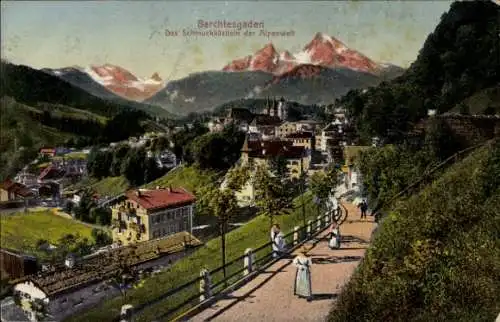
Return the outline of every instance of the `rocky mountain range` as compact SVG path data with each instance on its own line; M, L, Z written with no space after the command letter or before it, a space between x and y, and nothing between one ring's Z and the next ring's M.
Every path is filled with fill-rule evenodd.
M349 48L339 40L323 33L317 33L311 41L298 53L292 54L288 51L278 52L271 42L254 54L233 61L223 68L224 71L262 71L278 75L282 75L288 73L298 66L305 65L313 65L331 68L347 68L358 71L376 74L383 70L387 66L375 62L369 58L357 51Z
M278 52L271 42L252 55L237 59L224 66L221 72L214 71L192 74L182 79L169 82L164 88L144 102L168 108L174 107L173 113L185 113L210 110L226 102L243 98L258 98L278 96L304 104L329 104L349 90L374 86L385 80L394 78L402 74L404 70L394 65L375 62L359 52L349 48L337 39L318 32L300 53L293 54L288 51Z
M41 69L46 74L50 74L99 98L133 106L139 104L140 109L149 108L154 110L153 115L164 110L176 114L183 115L193 112L212 110L222 104L238 99L282 96L286 99L305 104L329 104L351 89L365 88L400 75L404 70L396 66L376 62L357 51L349 48L339 40L318 32L302 51L293 54L288 51L279 52L271 42L255 53L246 57L234 60L218 71L209 71L191 74L183 78L166 82L162 80L158 73L154 73L150 78L142 79L122 67L110 64L84 67L77 66L55 69Z
M108 64L100 66L93 65L85 68L78 66L56 69L41 69L44 71L60 77L75 85L80 86L97 96L106 98L111 93L126 99L140 102L150 97L163 87L164 83L158 73L154 73L150 78L144 79L139 78L127 70L119 66Z

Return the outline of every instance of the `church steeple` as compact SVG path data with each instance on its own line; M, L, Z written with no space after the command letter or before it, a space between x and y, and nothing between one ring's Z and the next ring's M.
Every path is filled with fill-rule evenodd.
M248 135L245 136L245 142L244 140L243 146L241 150L241 160L245 165L249 160L249 153L253 150L249 147L248 140Z
M251 151L252 151L249 146L248 141L248 135L246 135L245 138L242 149L241 148L241 152L246 153L250 152Z

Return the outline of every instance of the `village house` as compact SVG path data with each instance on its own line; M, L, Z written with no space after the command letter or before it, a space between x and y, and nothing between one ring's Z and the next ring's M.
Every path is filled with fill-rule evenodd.
M14 179L14 181L18 182L28 187L37 186L38 184L38 177L34 174L27 171L27 169L23 169L22 171L18 173Z
M276 136L279 137L284 137L289 134L297 132L297 122L284 122L276 128Z
M311 151L315 151L315 138L312 132L294 132L296 133L291 133L285 136L282 140L292 142L292 145L295 146L303 147Z
M167 149L159 153L156 157L156 161L159 168L173 168L178 165L178 161L176 155L171 151Z
M276 129L282 122L280 118L276 116L264 115L257 115L249 125L249 132L261 134L264 139L274 137L276 134Z
M359 174L355 169L357 162L359 159L361 152L365 151L371 148L371 146L345 146L343 149L343 155L344 163L342 166L342 172L347 175L346 180L347 185L352 188L352 184L361 182L361 178Z
M216 118L211 119L207 124L207 126L209 130L209 132L213 133L220 132L224 130L224 120L216 117Z
M227 115L224 121L224 126L231 124L236 125L242 132L247 132L249 125L255 117L255 114L249 110L245 108L230 108Z
M345 141L345 135L344 131L345 123L338 119L334 120L336 121L330 123L321 130L321 135L316 137L316 149L320 151L327 152L329 147L334 146L343 145Z
M142 189L129 191L116 200L116 202L112 207L113 240L124 245L154 239L184 231L192 232L195 198L193 195L183 188L170 188L162 189L158 187L150 190Z
M322 123L314 120L300 120L296 122L296 127L298 132L311 132L315 135L317 134L316 133L321 131L322 125Z
M55 156L56 154L56 149L54 148L41 148L39 152L40 155L44 155L49 157L51 158Z
M35 195L34 193L24 185L20 183L13 181L9 179L0 184L0 202L23 201L27 200Z
M270 161L274 158L281 157L286 160L288 172L291 179L298 179L303 173L307 172L310 166L311 154L307 149L302 146L294 146L292 141L272 140L249 140L247 137L242 148L240 162L241 165L249 165L252 169L250 178L246 184L240 190L235 193L239 207L253 206L255 199L255 189L253 183L253 173L258 165L270 166Z
M13 289L14 296L20 300L20 306L28 317L35 321L41 306L49 315L51 320L59 321L83 309L96 305L106 299L117 296L121 293L117 285L111 281L121 272L122 267L129 267L140 276L142 272L149 271L157 267L164 268L183 257L191 253L194 249L203 244L196 238L188 232L181 232L170 236L129 246L112 249L99 253L87 256L81 259L71 256L67 258L64 266L54 267L47 271L28 276L18 282Z

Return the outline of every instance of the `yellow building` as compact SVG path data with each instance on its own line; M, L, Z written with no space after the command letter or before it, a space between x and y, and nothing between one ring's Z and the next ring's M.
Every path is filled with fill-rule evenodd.
M283 140L291 142L293 146L302 147L303 147L309 150L314 150L315 148L315 138L312 132L294 132L296 133L291 133L285 136Z
M285 122L276 128L276 136L280 137L284 137L289 134L294 133L297 131L297 123L295 122Z
M174 188L160 189L158 186L157 189L148 190L144 189L129 191L119 198L117 203L112 206L112 220L113 228L112 233L114 241L125 245L159 238L183 231L192 232L192 227L195 201L195 197L183 188Z

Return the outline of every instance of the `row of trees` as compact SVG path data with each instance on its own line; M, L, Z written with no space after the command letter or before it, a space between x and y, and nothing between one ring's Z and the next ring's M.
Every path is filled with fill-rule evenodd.
M145 147L132 148L127 144L122 144L110 150L102 150L98 148L93 148L89 154L87 161L87 167L89 175L99 179L110 176L116 176L123 175L129 182L133 186L138 186L151 181L161 176L164 172L158 165L155 158L148 157Z
M80 236L79 234L74 235L72 234L65 234L56 242L57 248L50 250L48 250L49 241L45 239L41 239L37 241L36 246L39 250L45 250L48 262L53 263L57 263L63 261L70 254L80 257L90 254L97 248L106 246L112 244L112 238L108 233L100 229L94 228L91 233L92 239Z
M364 185L371 200L376 200L380 203L383 203L393 196L418 179L433 167L466 147L443 120L439 119L434 119L429 122L424 134L409 141L396 145L386 146L380 149L372 149L361 153L359 161L359 166L364 178Z
M240 190L250 180L255 189L255 204L258 209L258 215L268 216L271 227L274 223L275 216L289 214L294 207L293 200L299 193L303 193L305 181L304 177L297 180L290 180L287 172L283 171L283 158L275 158L267 165L260 165L253 169L247 165L237 166L229 170L225 178L225 184L221 187L219 183L214 183L201 189L198 204L201 211L216 216L221 240L222 266L225 267L226 261L226 253L225 236L228 230L228 224L238 209L237 199L235 193ZM338 173L336 169L330 169L326 172L315 174L310 184L311 188L320 200L325 203L329 195L338 183ZM224 278L226 273L224 268Z

